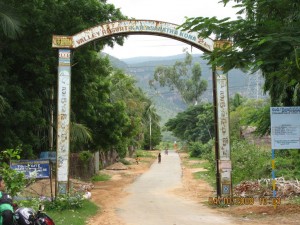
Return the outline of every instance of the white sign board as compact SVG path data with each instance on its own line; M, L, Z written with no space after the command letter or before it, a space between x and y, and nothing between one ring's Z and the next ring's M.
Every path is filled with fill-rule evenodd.
M300 149L300 107L270 107L271 123L271 135L272 149Z

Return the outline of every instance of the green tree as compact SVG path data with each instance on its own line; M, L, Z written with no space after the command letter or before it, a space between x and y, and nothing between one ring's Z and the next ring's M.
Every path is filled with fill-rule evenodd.
M241 131L242 127L253 126L257 128L256 131L257 134L262 136L270 132L270 101L267 99L261 99L257 100L253 99L243 99L243 102L239 106L235 108L231 108L230 115L230 135L232 140L241 138Z
M211 103L207 103L189 107L186 111L177 114L175 118L169 120L165 125L167 130L172 132L174 136L184 141L190 142L194 142L199 141L203 143L207 143L211 139L214 137L214 126L213 107Z
M240 94L239 93L235 93L234 97L229 99L230 110L233 111L238 107L243 104L243 101L244 103L246 99Z
M3 2L0 2L0 17L1 29L3 32L4 36L5 36L12 39L16 39L21 32L21 28L18 15L17 16L16 10ZM0 47L1 49L1 45L0 43Z
M0 41L1 45L0 52L0 101L5 102L5 110L0 113L0 149L14 148L21 144L26 151L22 152L23 157L35 157L40 152L49 148L48 139L48 128L50 124L51 96L50 92L57 83L57 52L51 48L52 34L62 34L71 35L106 21L126 19L117 8L103 1L87 0L29 0L25 3L20 1L2 0L4 5L18 10L18 14L23 16L19 19L22 26L22 39L12 40L0 34ZM101 146L105 147L112 144L122 136L123 127L130 121L125 114L125 105L121 103L110 103L109 98L109 84L105 79L110 73L110 67L108 60L99 58L97 53L105 44L112 45L116 42L122 45L123 37L116 37L109 40L95 42L84 46L72 53L72 88L71 119L73 123L84 124L93 133L94 143L84 144L78 148L94 148Z
M200 98L203 93L207 88L207 81L201 79L202 74L201 72L201 68L199 63L192 64L192 56L186 51L186 56L184 62L176 61L173 66L160 66L155 69L154 79L149 82L151 86L155 88L157 81L159 85L163 87L168 87L172 90L178 90L183 100L186 104L191 105L197 104L200 100Z
M153 104L151 100L146 101L146 105L143 118L144 128L144 137L143 148L152 150L152 148L160 143L162 137L159 123L160 121L160 116L157 114L156 109Z
M146 141L145 136L142 139L144 133L148 130L149 126L149 122L146 118L148 118L150 114L153 118L153 124L158 125L159 119L158 115L153 110L149 110L149 105L153 105L152 104L151 100L145 96L141 89L136 87L136 80L131 76L124 74L124 72L120 70L114 70L108 78L111 84L110 98L112 102L118 102L122 101L126 106L125 110L127 115L130 119L130 124L127 128L123 135L126 140L124 140L130 148L136 148L144 145L143 143Z
M300 39L299 35L300 25L300 19L299 15L300 9L300 2L292 0L223 0L222 3L235 2L235 8L241 9L236 13L239 17L235 20L230 20L230 18L226 18L219 20L215 17L209 18L202 17L190 18L181 26L186 30L199 32L200 36L207 37L213 35L218 39L233 41L231 45L223 49L215 48L212 53L206 56L212 65L221 66L226 72L233 68L239 68L252 71L261 70L265 80L265 91L269 93L271 97L271 105L287 105L285 106L299 105L299 85L300 80L299 59L299 49Z

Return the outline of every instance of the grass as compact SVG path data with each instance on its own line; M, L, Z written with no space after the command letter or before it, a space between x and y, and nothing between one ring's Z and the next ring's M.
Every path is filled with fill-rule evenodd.
M99 209L100 208L93 203L87 200L83 202L83 207L79 209L73 210L65 210L61 211L55 210L46 210L47 215L49 215L54 221L56 225L67 225L65 224L72 225L82 225L86 224L86 220L91 217L95 215L98 211Z
M138 157L149 158L155 158L156 156L152 153L154 152L143 150L137 150L136 153L136 155L140 156Z
M203 163L199 162L197 163L195 163L189 164L190 169L191 168L203 168Z
M209 183L212 187L215 187L216 183L215 176L212 176L209 171L199 171L194 173L193 172L193 177L196 179L200 179L205 181Z
M293 198L289 201L293 204L300 205L300 196L298 196Z
M106 181L111 179L111 176L107 174L103 174L99 173L95 175L94 175L91 180L94 182L101 181Z
M194 180L195 179L199 179L203 180L207 182L212 186L214 187L216 185L215 174L212 174L210 171L210 163L206 160L201 159L199 158L191 157L187 159L186 159L185 163L191 168L203 168L207 170L208 171L200 171L193 173ZM191 161L196 162L194 161L198 161L200 162L192 163L188 163Z

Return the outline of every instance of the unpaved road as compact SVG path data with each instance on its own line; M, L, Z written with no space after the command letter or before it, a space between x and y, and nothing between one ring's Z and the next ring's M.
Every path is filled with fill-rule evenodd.
M141 176L125 190L130 194L120 202L122 203L117 208L117 214L120 219L129 225L177 225L222 224L237 224L227 216L219 214L216 215L216 212L203 205L176 195L171 191L182 186L181 178L182 174L181 164L179 156L176 152L170 151L168 155L162 154L162 161L160 164L156 161L147 172Z

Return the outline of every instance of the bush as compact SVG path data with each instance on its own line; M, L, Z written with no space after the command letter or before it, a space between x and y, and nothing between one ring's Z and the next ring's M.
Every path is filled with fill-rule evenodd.
M71 194L61 195L57 197L56 198L54 201L45 201L44 204L47 210L48 209L59 210L59 211L63 210L72 209L77 209L82 207L84 199L81 193L76 193L78 194Z
M232 171L232 178L233 184L237 184L245 180L254 180L262 178L270 178L271 174L271 167L270 163L271 159L270 152L266 151L255 145L251 144L244 140L237 140L232 142L231 149L231 157L233 170Z
M211 154L212 149L213 145L213 143L214 142L210 141L204 144L203 144L200 142L191 142L188 147L188 148L190 152L190 157L196 157L198 158L206 156L206 157Z

